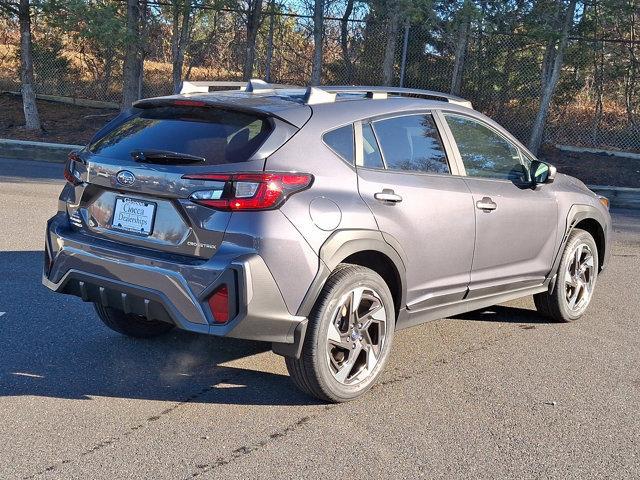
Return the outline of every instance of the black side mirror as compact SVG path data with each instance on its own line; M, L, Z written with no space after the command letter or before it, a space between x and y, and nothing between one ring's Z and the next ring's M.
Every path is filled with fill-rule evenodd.
M538 160L534 160L531 164L531 175L532 183L537 184L552 183L555 179L557 171L556 167L547 163Z

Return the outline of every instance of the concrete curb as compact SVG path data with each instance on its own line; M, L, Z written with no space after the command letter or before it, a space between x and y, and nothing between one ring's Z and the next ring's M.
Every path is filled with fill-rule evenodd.
M590 185L589 188L597 194L607 197L609 199L611 208L616 208L635 209L640 210L640 188L617 187L594 185Z
M26 160L34 160L58 163L64 163L67 159L68 155L71 151L83 148L81 145L50 143L16 140L0 139L0 157L13 159Z
M629 158L637 160L640 160L640 153L635 153L613 150L608 150L592 148L582 147L577 147L565 145L560 145L558 144L553 146L559 150L564 151L578 153L591 153L601 155L605 155L618 157L623 158Z
M77 98L43 94L36 94L37 99L66 104L74 105L91 108L102 109L119 109L120 105L116 103ZM11 91L1 92L2 93L7 93L16 96L21 96L21 92Z

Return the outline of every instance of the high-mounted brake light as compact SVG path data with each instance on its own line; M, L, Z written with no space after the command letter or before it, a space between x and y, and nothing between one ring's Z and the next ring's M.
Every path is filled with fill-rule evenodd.
M174 100L174 101L170 103L175 106L197 107L202 107L206 106L206 102L193 100Z
M67 162L65 163L64 172L64 178L70 183L75 186L83 182L79 177L79 174L77 170L76 162L79 162L80 160L78 156L75 152L69 154Z
M267 172L263 173L209 174L186 175L181 178L187 179L208 181L218 183L210 187L195 191L190 197L193 202L216 209L233 211L252 210L265 210L278 208L293 194L309 188L313 181L313 176L308 174Z

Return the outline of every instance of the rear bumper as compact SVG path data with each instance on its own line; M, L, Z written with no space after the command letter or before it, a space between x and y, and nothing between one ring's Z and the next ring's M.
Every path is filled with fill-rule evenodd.
M258 254L240 251L224 246L209 261L147 252L87 236L71 228L65 214L58 214L49 221L47 230L43 284L53 291L77 296L88 302L96 302L115 309L173 323L179 328L193 332L270 342L281 345L277 350L288 352L298 350L296 340L306 327L306 318L290 314L275 281L263 259ZM224 283L229 289L231 320L224 324L216 324L207 303L208 296Z

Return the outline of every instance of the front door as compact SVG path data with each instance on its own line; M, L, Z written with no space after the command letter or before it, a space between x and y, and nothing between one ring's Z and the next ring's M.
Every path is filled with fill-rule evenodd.
M469 283L474 244L475 225L472 196L462 177L457 175L456 164L449 165L447 152L439 135L434 118L428 112L381 119L357 125L358 137L357 167L360 194L372 211L383 235L393 247L403 250L408 263L406 267L407 289L407 306L409 310L421 310L433 306L460 300L464 297Z
M477 119L461 115L444 113L444 115L458 150L467 175L465 180L473 196L476 220L476 243L471 276L469 298L539 285L543 283L551 268L556 241L557 227L557 206L555 198L544 184L532 189L529 179L530 161L521 149L490 125Z

